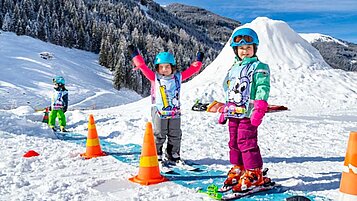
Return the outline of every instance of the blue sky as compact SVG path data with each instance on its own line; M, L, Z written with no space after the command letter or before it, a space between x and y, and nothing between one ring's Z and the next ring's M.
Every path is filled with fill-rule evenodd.
M219 0L212 1L192 0L183 0L179 1L171 0L154 0L161 5L166 5L172 3L180 3L204 8L222 16L228 17L239 21L243 23L247 23L260 16L265 16L277 20L282 20L286 22L298 33L320 33L332 36L336 38L352 42L357 44L357 0L342 0L338 1L334 0L297 0L293 1L279 0Z

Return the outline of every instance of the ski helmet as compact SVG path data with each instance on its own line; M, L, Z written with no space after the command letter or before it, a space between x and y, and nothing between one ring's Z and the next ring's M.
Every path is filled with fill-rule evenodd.
M160 53L156 55L154 62L154 65L157 66L159 64L163 64L168 63L172 65L172 66L176 66L176 62L174 57L173 54L172 54L168 52L160 52Z
M257 33L252 29L250 28L242 28L237 30L232 34L230 45L233 49L238 46L249 45L254 44L257 46L259 45L259 41Z
M53 83L61 85L65 85L65 79L61 76L55 76L53 79Z

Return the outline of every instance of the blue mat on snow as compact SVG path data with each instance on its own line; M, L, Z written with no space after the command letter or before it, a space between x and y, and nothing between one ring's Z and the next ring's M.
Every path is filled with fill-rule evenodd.
M187 171L177 168L173 169L180 174L162 174L171 181L186 187L197 190L200 189L206 190L207 186L212 185L210 184L222 185L226 177L226 173L218 170L211 169L207 166L198 164L194 164L193 167L198 167L201 171ZM100 141L101 147L104 152L122 162L130 164L134 166L138 166L141 152L141 146L136 144L127 144L123 145L108 141L104 138L100 137ZM248 197L239 199L239 200L244 201L269 200L280 201L284 201L292 195L286 192L289 189L285 187L278 187L269 191L255 194ZM82 145L84 148L86 145L86 141L87 137L81 134L68 132L63 135L62 133L57 133L56 136L61 140L67 141L78 144ZM314 196L307 196L309 199L314 200Z

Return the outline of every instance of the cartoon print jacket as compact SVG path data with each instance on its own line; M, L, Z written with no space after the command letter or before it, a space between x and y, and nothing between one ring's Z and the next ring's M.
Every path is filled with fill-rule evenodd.
M253 100L263 100L267 101L269 97L270 89L270 70L268 65L263 63L259 61L257 57L253 57L251 58L244 58L241 62L236 57L235 62L231 68L228 72L223 84L224 90L225 92L226 104L224 112L226 117L231 118L249 118L254 107Z
M181 72L175 72L170 76L165 79L157 73L148 68L142 56L139 54L132 58L132 60L136 68L140 69L144 75L151 83L151 93L152 103L157 109L158 115L162 118L179 118L181 114L179 110L180 106L180 93L181 83L200 71L202 65L202 61L196 61L192 62L190 66L185 70Z
M63 110L64 112L67 111L68 103L68 92L67 90L63 90L57 89L53 92L51 100L51 109L54 110Z
M181 73L177 72L166 77L158 74L159 73L155 73L155 91L154 89L155 94L156 95L152 94L152 101L155 105L157 109L157 111L161 117L174 118L180 116L180 99L181 77Z

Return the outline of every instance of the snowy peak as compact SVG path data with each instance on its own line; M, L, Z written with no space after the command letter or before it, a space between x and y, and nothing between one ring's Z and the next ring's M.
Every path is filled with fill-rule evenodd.
M255 30L259 37L260 42L257 54L262 61L270 64L270 65L274 64L278 65L283 68L296 68L305 67L315 69L325 69L329 67L325 62L319 52L310 44L305 40L289 26L286 22L277 20L273 20L265 17L259 17L250 23L245 25L245 27L249 27Z
M301 33L300 36L304 38L304 39L310 43L319 42L331 42L339 44L347 47L348 45L345 43L339 40L328 35L326 35L318 33Z
M327 35L319 34L300 34L303 38L312 44L320 53L324 59L332 68L337 69L341 69L347 71L357 71L357 45L349 42L339 40Z

